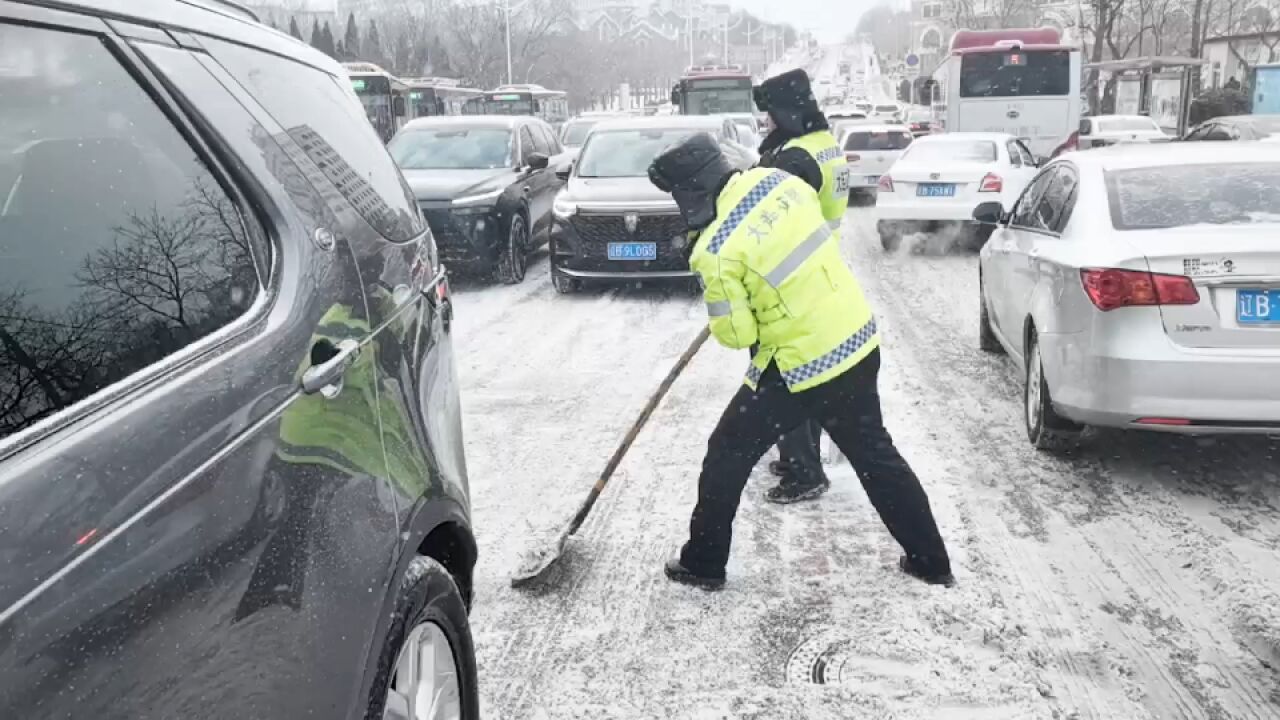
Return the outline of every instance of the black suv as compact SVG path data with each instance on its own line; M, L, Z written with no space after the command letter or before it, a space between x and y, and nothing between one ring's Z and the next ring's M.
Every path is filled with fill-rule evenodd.
M739 144L740 128L730 116L720 115L681 115L607 120L594 126L572 168L562 172L569 182L554 200L550 266L552 281L557 293L568 294L579 290L584 282L685 280L691 290L701 290L687 261L690 251L687 228L670 194L657 190L647 176L648 167L660 152L692 135L706 132L717 139L734 166L744 170L759 160L754 150Z
M545 245L551 228L551 204L563 182L550 167L552 158L564 152L550 125L534 117L490 116L427 117L411 121L392 139L388 148L407 179L438 244L442 259L451 269L491 275L510 285L524 279L529 253Z
M431 237L412 196L336 62L223 2L0 2L0 677L0 718L260 718L399 717L425 691L464 718L478 718L475 662L467 615L475 559L450 332L450 292Z

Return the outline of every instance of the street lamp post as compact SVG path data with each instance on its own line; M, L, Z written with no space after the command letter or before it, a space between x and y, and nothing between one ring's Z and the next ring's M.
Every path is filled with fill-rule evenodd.
M503 0L504 16L504 26L506 57L507 73L508 84L514 84L512 66L511 40L510 23L510 12L511 14L510 0Z

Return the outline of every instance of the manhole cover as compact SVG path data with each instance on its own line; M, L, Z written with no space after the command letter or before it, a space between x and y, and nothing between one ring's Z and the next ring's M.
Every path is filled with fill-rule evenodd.
M804 641L792 651L787 660L785 676L789 684L814 684L821 685L841 683L841 671L847 656L841 648L843 643L832 637L819 635Z

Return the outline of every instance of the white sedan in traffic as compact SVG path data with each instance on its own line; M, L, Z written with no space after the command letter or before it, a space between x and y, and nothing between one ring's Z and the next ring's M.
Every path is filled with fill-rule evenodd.
M884 250L895 250L906 233L937 231L941 225L958 225L971 232L975 245L984 240L988 230L972 223L974 209L983 202L996 201L1009 209L1037 171L1036 160L1022 141L1012 135L996 133L950 133L924 136L914 140L879 181L876 203L877 228Z
M1007 352L1023 371L1026 433L1038 449L1069 448L1084 425L1195 433L1280 433L1280 228L1280 145L1247 142L1121 146L1064 154L1040 171L1007 214L995 202L978 207L974 218L993 224L994 232L980 254L980 347L991 352Z
M836 128L838 140L846 159L845 171L850 198L859 193L874 193L883 174L892 167L912 141L912 136L906 125L884 124L871 120L855 121L837 121Z

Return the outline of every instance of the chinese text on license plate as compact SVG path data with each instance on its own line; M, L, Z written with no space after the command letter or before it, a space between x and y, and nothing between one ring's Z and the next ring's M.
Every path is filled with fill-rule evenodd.
M1280 289L1239 289L1237 293L1237 316L1239 324L1280 324Z
M607 249L607 256L609 260L622 260L649 261L657 259L657 247L655 242L631 242L627 243L609 243Z

